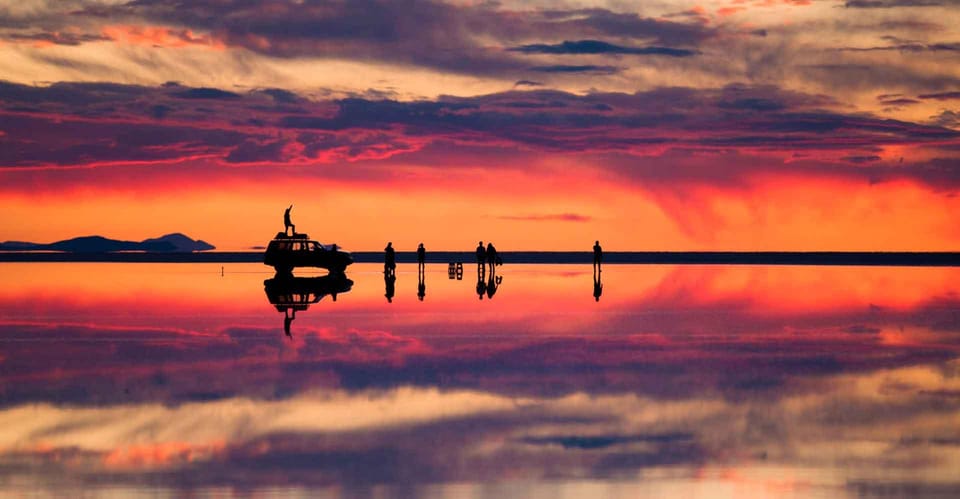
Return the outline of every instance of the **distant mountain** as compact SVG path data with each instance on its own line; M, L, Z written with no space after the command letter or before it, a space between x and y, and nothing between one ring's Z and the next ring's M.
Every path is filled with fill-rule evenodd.
M9 241L0 243L0 250L7 251L59 251L75 253L97 253L127 251L138 251L164 253L179 253L212 250L214 246L201 240L194 240L180 233L172 233L157 238L147 239L140 242L109 239L101 236L91 236L79 237L47 244L16 241Z
M148 245L169 245L174 248L168 250L162 249L148 249L148 251L169 252L184 252L203 251L215 249L213 245L201 240L194 240L183 234L179 233L172 233L157 238L144 240L139 244Z

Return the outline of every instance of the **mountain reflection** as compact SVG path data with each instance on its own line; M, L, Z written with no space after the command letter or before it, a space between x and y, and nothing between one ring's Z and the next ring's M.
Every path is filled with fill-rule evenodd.
M501 491L508 495L549 495L548 483L569 495L604 495L587 484L621 487L624 495L691 495L705 487L728 495L785 496L950 496L960 492L956 474L960 404L960 271L954 269L728 267L712 266L603 266L603 300L596 300L600 275L578 266L510 266L508 284L489 300L487 268L475 283L418 274L417 287L430 276L430 300L413 299L412 266L399 265L396 300L386 303L380 265L352 265L353 284L318 277L279 281L239 270L205 274L202 266L170 266L35 264L4 266L0 290L0 387L0 495L14 495L64 481L131 487L200 489L228 484L248 490L275 487L337 488L346 496L376 484L401 487L399 495L462 495L467 489L503 483L504 476L533 489ZM260 282L273 308L296 320L296 334L289 340L276 333L277 313L266 313ZM336 294L338 300L309 313L295 314Z

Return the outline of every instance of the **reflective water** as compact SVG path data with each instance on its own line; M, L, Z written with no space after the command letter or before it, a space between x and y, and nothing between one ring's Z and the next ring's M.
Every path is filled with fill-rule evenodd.
M480 289L474 266L466 265L463 280L449 279L446 266L428 265L420 283L415 265L399 265L395 283L386 282L380 265L352 265L348 284L317 279L263 285L272 275L257 265L182 264L0 264L0 494L88 492L177 496L191 492L349 496L506 497L660 496L665 497L951 497L960 494L960 269L606 265L599 291L589 266L539 265L498 267L495 293Z

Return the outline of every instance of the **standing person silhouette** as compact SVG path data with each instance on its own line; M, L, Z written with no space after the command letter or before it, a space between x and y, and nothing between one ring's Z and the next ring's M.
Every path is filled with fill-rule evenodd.
M593 265L599 269L601 265L603 256L603 252L598 239L593 247L594 256L593 254Z
M476 250L476 255L478 267L481 268L483 267L486 260L486 252L482 241L479 241L478 246Z
M385 248L385 263L384 270L385 274L394 275L396 266L395 257L395 251L392 246L392 242L388 242L387 246Z
M292 204L284 211L284 228L285 226L284 234L286 235L289 228L291 231L291 236L296 235L295 226L292 222L291 219L290 213L292 209L293 205Z
M492 275L495 271L495 267L497 260L497 251L491 241L486 248L486 259L488 264L490 268L490 272Z
M423 244L424 243L420 243L417 249L417 253L418 267L421 269L425 266L425 248Z

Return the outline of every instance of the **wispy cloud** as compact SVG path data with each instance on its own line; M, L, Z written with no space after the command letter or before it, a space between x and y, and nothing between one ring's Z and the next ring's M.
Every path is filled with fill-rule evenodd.
M572 222L588 222L592 220L592 217L587 216L574 213L561 213L557 214L542 214L520 215L507 215L497 216L496 219L522 221L549 221Z

